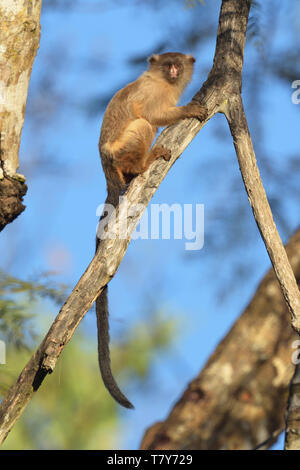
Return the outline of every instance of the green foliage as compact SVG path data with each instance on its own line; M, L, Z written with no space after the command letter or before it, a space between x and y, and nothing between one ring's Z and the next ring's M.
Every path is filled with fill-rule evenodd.
M116 432L118 417L115 404L106 394L105 390L101 383L96 358L96 349L92 353L88 348L89 340L81 334L77 333L65 349L53 373L47 377L41 387L24 413L11 432L2 449L103 449L116 446ZM24 356L21 357L20 352L15 351L7 356L8 367L17 375L20 368L20 363L24 361ZM95 343L93 349L97 348Z
M16 424L3 445L2 449L100 449L117 448L123 434L120 428L119 417L120 408L110 396L103 385L98 368L96 334L91 342L91 333L86 333L83 325L81 325L63 352L53 373L47 377L20 419ZM38 344L44 335L39 328L38 333L32 328L30 320L34 319L35 324L41 324L41 311L43 320L48 317L48 325L52 320L45 313L47 309L45 302L40 299L50 299L56 303L63 303L66 289L62 286L56 287L46 282L23 281L1 273L0 280L0 329L2 336L8 343L6 364L0 366L0 394L3 398L8 388L12 385L34 351L33 343ZM162 351L167 347L174 336L175 325L173 320L163 320L161 312L151 312L147 321L143 319L123 336L128 340L117 343L112 350L113 370L124 391L129 388L133 394L133 384L140 383L149 375L154 354L157 350ZM38 304L39 315L33 313Z
M42 298L47 298L53 301L57 304L63 303L66 295L66 287L62 285L52 285L48 276L42 281L24 281L0 271L0 337L8 344L21 349L28 349L35 338L35 334L31 321L34 316L33 310L38 301Z
M62 285L56 285L50 280L49 275L39 276L39 281L35 280L29 280L25 281L0 271L0 339L4 341L6 345L7 354L15 353L19 352L16 370L10 365L1 365L0 374L0 394L4 395L16 377L16 373L21 371L22 358L29 353L37 342L37 323L40 323L42 317L37 317L36 310L42 299L49 299L56 304L62 304L66 295L66 287ZM45 311L45 304L42 309Z
M47 377L20 419L12 430L4 444L3 449L102 449L117 448L123 434L119 421L119 413L121 409L109 395L102 383L98 367L96 348L96 336L92 342L90 336L83 333L81 326L65 349L53 373ZM160 314L155 314L151 324L138 325L126 335L130 340L118 344L112 351L113 363L113 368L118 381L124 390L130 387L132 395L132 383L140 382L149 375L154 352L158 348L162 350L170 344L171 336L174 337L174 323L168 319L163 321ZM11 384L15 379L30 356L29 352L24 353L15 349L7 355L7 366L0 366L0 381L2 382L4 368L9 368ZM8 373L4 377L7 383Z

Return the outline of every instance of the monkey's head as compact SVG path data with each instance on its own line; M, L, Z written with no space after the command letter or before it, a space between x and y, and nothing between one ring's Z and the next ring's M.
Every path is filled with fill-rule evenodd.
M183 81L185 86L191 79L193 71L193 67L196 59L191 55L187 55L177 52L170 52L159 55L154 53L149 59L150 66L148 71L157 73L170 83L173 84L178 84Z

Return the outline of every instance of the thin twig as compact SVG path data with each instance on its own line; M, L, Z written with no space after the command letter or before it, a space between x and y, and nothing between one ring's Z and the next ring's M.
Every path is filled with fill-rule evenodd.
M279 436L285 429L286 428L282 428L275 430L267 439L252 449L254 450L258 450L263 447L270 444L271 441L276 440Z

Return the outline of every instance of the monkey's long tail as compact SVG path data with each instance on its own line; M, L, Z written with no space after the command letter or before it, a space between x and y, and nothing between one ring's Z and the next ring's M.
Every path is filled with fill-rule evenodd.
M118 386L114 378L111 370L109 346L109 323L108 316L109 318L108 301L108 288L106 285L96 301L96 312L98 336L98 358L101 375L105 386L113 398L121 405L126 408L135 408L121 391ZM96 250L99 243L99 239L96 240Z

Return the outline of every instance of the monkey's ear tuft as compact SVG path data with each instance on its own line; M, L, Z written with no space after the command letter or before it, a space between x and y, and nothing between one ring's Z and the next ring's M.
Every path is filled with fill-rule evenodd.
M150 56L148 60L149 63L152 64L158 61L159 60L159 56L158 54L154 54Z
M191 55L186 55L187 60L191 62L191 63L195 63L196 61L195 57Z

